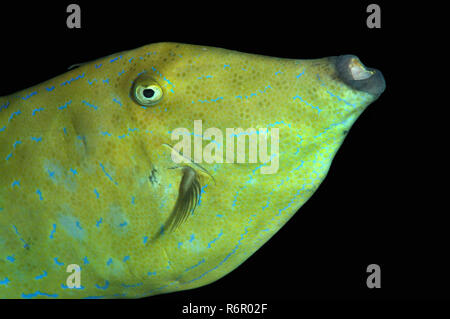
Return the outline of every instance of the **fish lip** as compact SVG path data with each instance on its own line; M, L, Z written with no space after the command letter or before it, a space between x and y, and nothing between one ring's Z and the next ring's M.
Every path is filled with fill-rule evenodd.
M373 68L368 68L363 65L357 56L353 55L343 55L335 57L334 61L335 65L338 75L342 82L343 82L352 88L356 90L365 92L373 95L377 97L383 93L386 86L384 77L381 71L377 69ZM355 79L356 75L352 72L352 65L356 64L365 74L372 73L367 78Z

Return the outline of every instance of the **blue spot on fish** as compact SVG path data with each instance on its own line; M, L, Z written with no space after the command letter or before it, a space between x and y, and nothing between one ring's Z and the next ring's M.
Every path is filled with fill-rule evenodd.
M1 280L0 281L0 285L6 285L7 286L10 281L6 276L5 279Z

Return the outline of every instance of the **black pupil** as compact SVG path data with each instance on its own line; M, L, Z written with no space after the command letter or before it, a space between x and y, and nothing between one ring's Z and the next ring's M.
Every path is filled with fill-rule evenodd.
M144 89L143 91L143 95L147 98L149 98L153 97L155 93L153 89Z

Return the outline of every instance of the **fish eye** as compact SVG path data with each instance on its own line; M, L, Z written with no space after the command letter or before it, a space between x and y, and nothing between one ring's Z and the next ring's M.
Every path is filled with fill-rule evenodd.
M163 97L163 92L162 87L158 84L156 80L149 76L139 76L134 82L132 89L131 95L137 104L145 106L150 106L154 105L160 101Z

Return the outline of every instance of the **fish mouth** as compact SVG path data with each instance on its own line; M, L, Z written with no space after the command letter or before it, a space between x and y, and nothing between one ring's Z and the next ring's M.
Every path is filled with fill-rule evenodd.
M343 55L336 57L335 62L336 69L339 77L342 81L353 89L371 94L377 97L383 93L386 86L384 76L379 70L372 68L368 68L364 66L357 56L353 55Z

